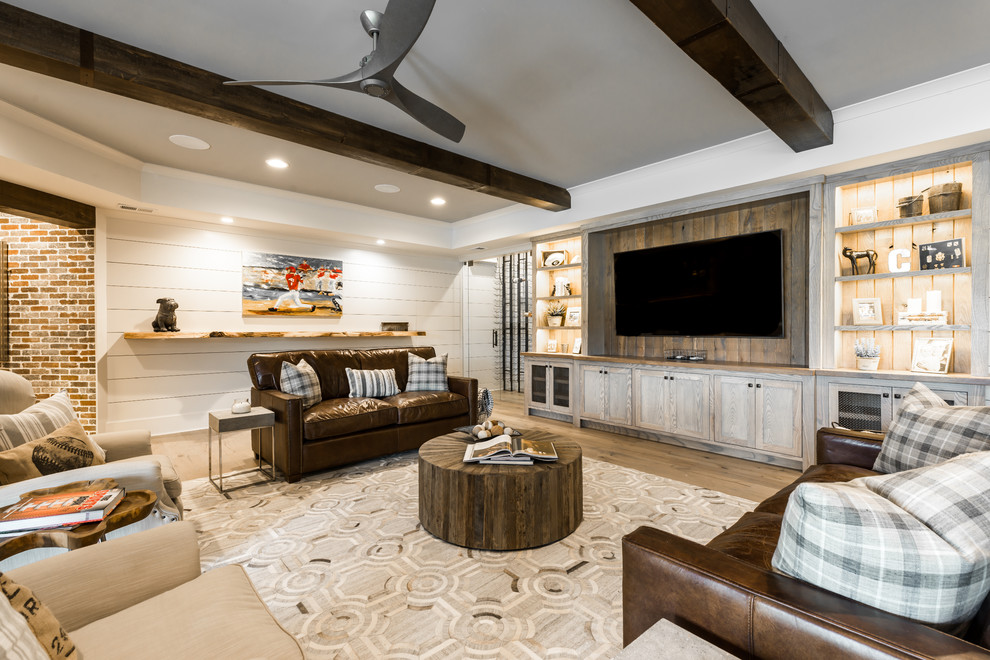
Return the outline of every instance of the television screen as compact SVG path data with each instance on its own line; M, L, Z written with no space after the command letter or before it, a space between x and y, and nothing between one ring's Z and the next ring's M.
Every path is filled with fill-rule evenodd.
M783 318L782 229L757 233L616 253L614 257L615 310L616 334L622 336L707 336L780 337L784 335Z

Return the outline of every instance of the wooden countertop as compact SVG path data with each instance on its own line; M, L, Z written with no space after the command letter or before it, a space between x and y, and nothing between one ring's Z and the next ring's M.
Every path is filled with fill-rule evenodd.
M342 337L348 338L357 337L403 337L426 336L426 331L227 331L217 330L215 331L185 332L125 332L123 336L127 339L154 339L158 340L177 339L237 338L262 338L266 337L287 338Z

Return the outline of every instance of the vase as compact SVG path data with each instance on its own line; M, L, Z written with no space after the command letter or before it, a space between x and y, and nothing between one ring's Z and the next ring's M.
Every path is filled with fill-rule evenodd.
M857 370L875 371L878 369L879 361L879 357L856 357Z
M562 325L563 317L561 316L547 316L547 325L549 326L558 327Z

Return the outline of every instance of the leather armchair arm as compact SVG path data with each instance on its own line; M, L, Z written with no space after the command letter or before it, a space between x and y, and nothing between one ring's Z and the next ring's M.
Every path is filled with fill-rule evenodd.
M304 438L303 413L302 397L271 389L260 390L252 387L251 394L251 405L264 407L275 412L274 437L276 448L277 465L284 473L287 481L294 482L300 479L302 472L302 462L301 455ZM259 452L261 448L261 438L261 433L269 431L265 429L253 429L252 434L252 444L254 451Z
M11 570L7 573L12 580L30 588L42 603L48 606L64 628L70 632L90 623L121 611L200 576L200 555L193 522L176 522L135 534L65 553Z
M458 376L448 376L448 389L452 392L465 396L468 400L470 420L470 424L473 425L477 423L478 413L478 379Z
M126 431L108 432L93 434L92 439L107 452L106 462L115 461L152 454L151 441L151 433L146 430L130 430Z
M802 658L990 658L988 651L945 633L837 595L784 575L769 572L691 541L654 528L641 527L623 538L623 610L624 646L630 643L662 617L735 655L768 660Z
M883 435L878 433L830 428L825 427L818 430L816 436L816 464L841 464L872 469L881 448Z

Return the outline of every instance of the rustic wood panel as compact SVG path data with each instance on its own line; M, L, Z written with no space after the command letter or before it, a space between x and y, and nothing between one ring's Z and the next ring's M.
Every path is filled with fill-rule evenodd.
M661 358L666 349L690 348L707 350L709 361L745 362L804 366L808 364L809 193L803 192L772 199L758 201L589 234L589 238L601 260L588 280L595 283L588 290L588 308L595 311L588 319L590 336L602 336L602 354L646 358ZM764 231L779 228L784 230L784 314L785 336L781 338L701 337L625 337L615 335L613 258L616 253L633 250ZM759 283L754 283L754 295L759 295Z

